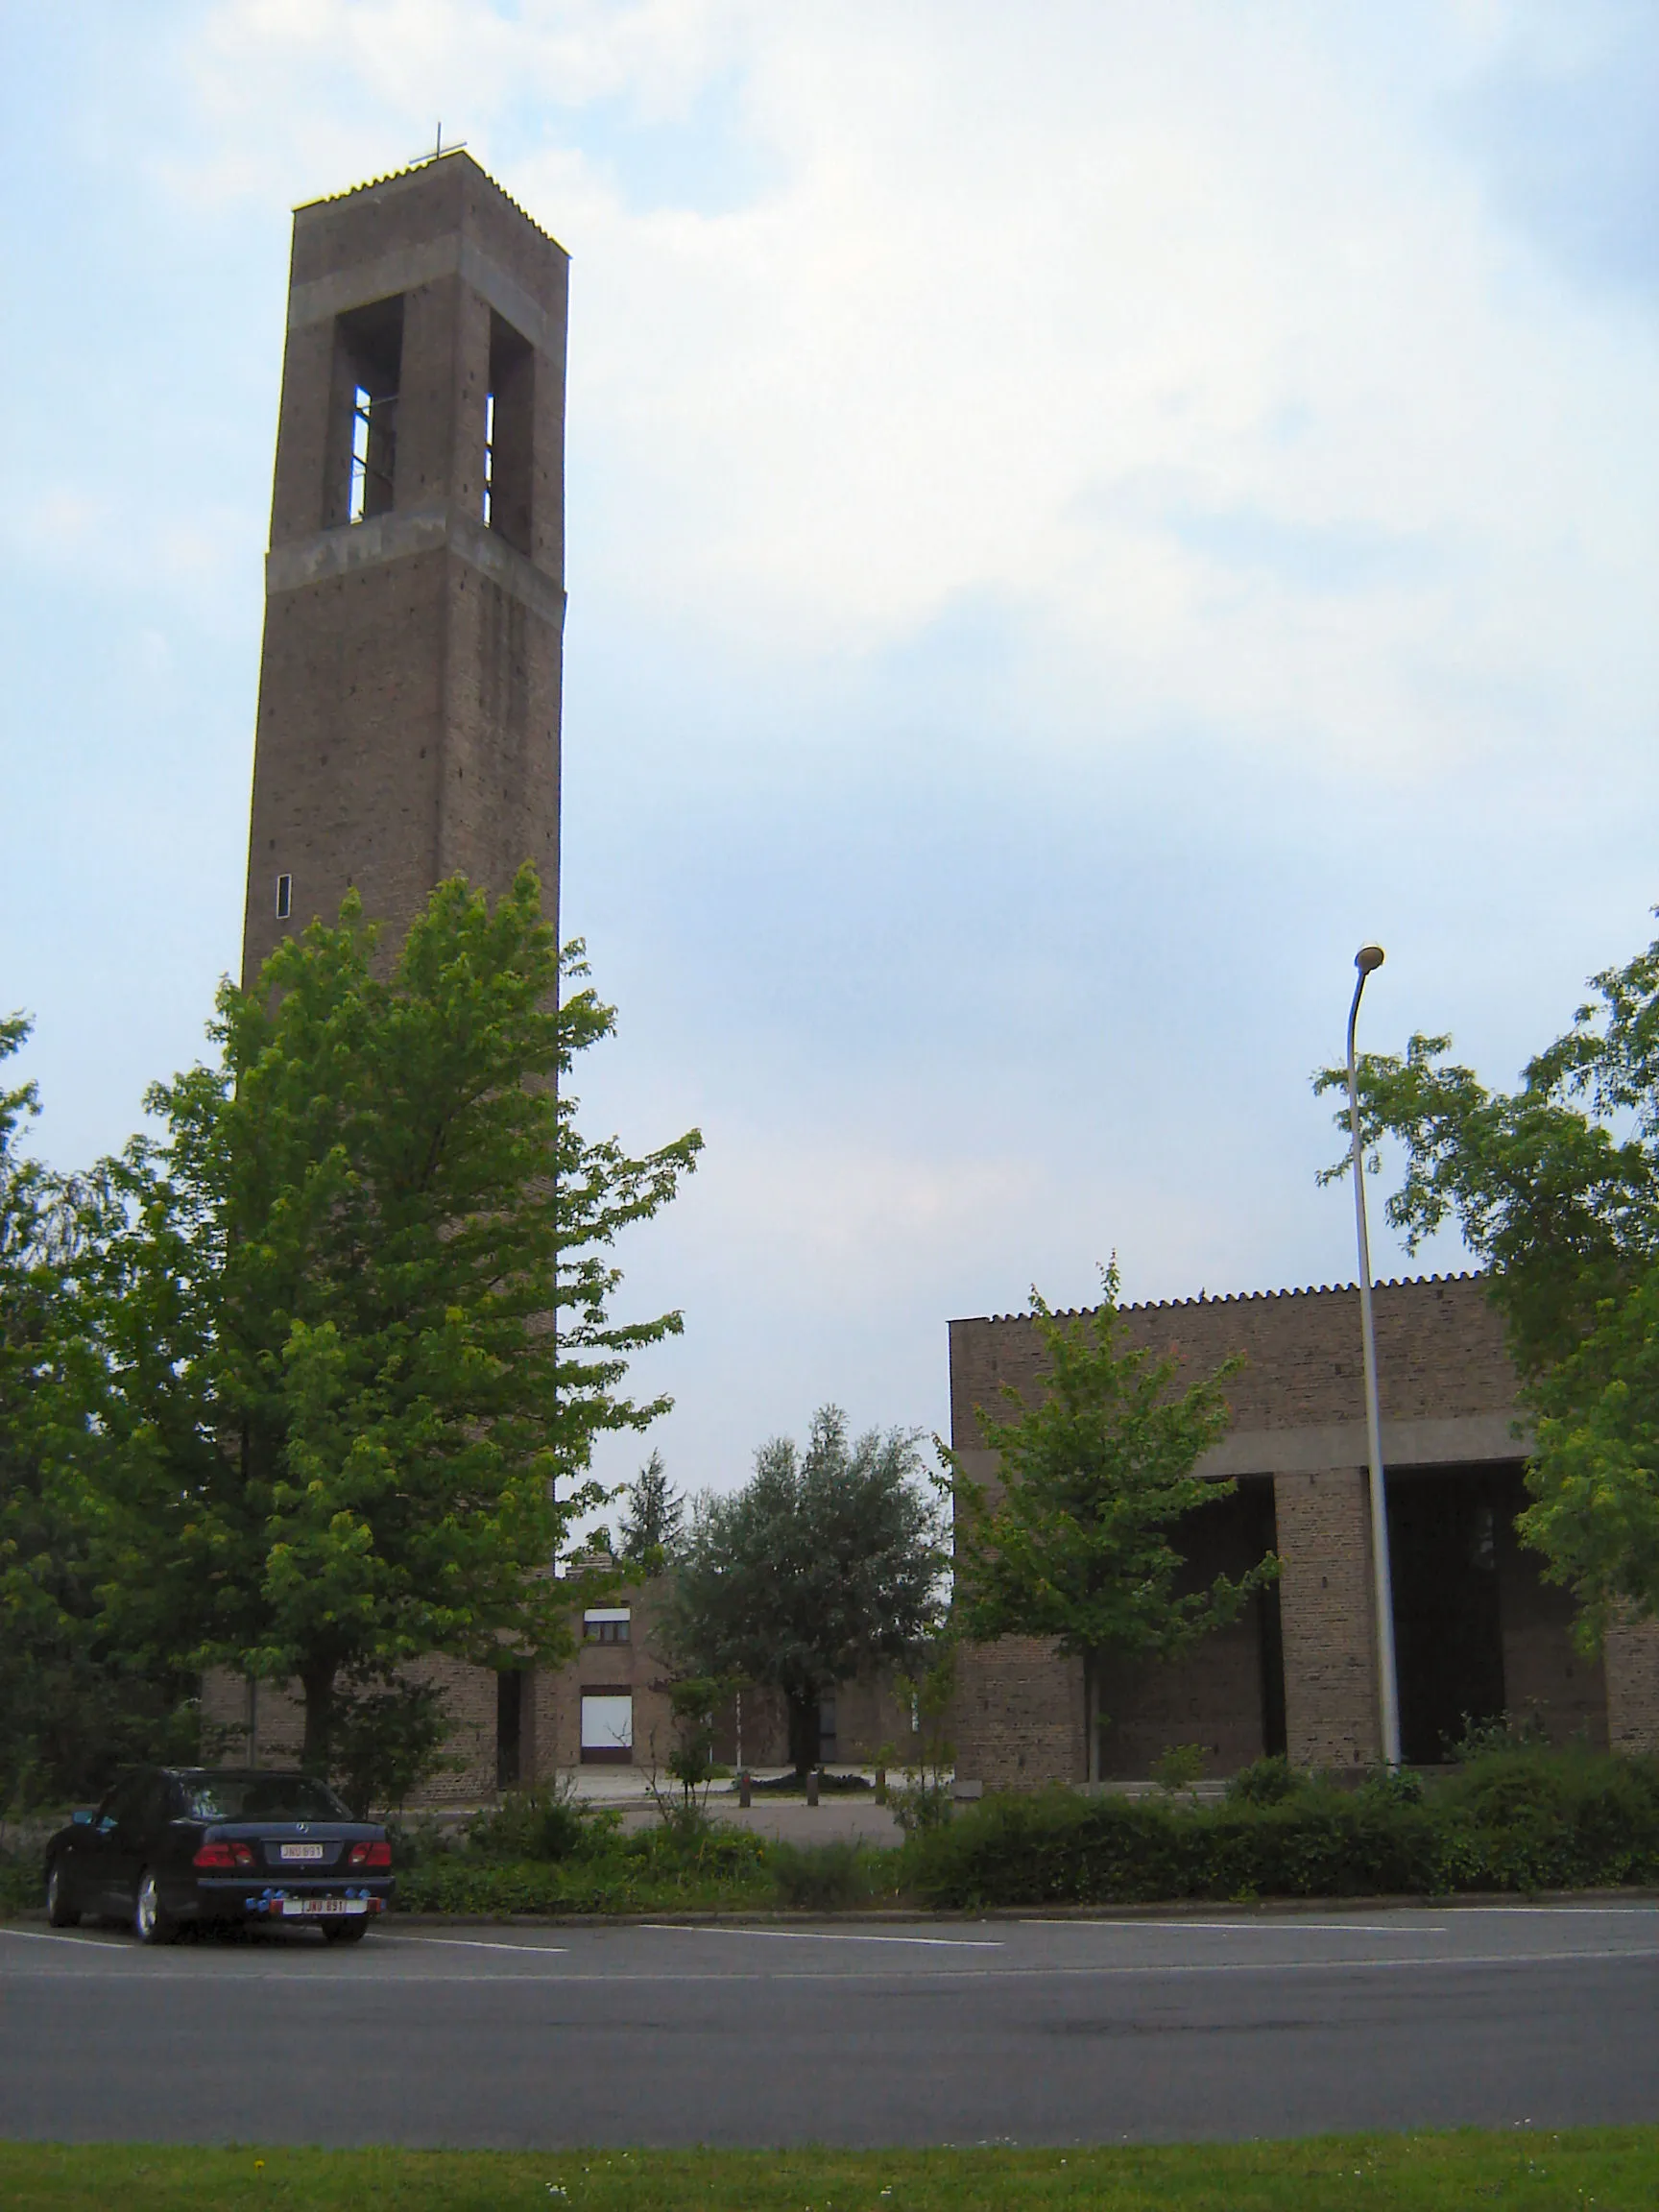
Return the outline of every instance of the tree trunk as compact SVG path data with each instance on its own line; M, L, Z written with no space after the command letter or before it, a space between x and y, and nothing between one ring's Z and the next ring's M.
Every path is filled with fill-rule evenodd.
M333 1663L322 1663L301 1671L301 1680L304 1702L305 1719L301 1765L306 1773L325 1783L329 1779L330 1743L335 1713L337 1669Z
M820 1700L818 1692L814 1690L805 1694L787 1692L789 1754L796 1775L804 1781L807 1772L818 1764L821 1747L820 1727Z

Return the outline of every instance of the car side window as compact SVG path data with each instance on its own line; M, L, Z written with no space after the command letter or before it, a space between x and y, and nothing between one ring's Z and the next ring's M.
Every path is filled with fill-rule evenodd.
M171 1778L162 1772L148 1778L140 1798L136 1824L146 1834L164 1826L171 1816L173 1810L173 1793Z
M126 1777L111 1790L100 1813L98 1826L103 1833L116 1828L132 1830L140 1812L144 1793L149 1777L140 1773Z

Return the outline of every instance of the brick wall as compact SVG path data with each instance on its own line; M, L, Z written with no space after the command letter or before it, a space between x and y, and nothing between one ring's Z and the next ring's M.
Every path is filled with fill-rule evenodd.
M1659 1623L1649 1621L1624 1623L1608 1630L1604 1652L1607 1708L1607 1737L1612 1749L1627 1753L1659 1751Z
M1249 1431L1289 1429L1364 1419L1358 1290L1334 1288L1127 1306L1121 1310L1131 1344L1177 1355L1184 1382L1214 1371L1225 1358L1240 1353L1247 1363L1226 1389L1236 1428ZM1384 1421L1514 1412L1515 1380L1499 1319L1478 1276L1380 1284L1374 1294L1381 1409ZM950 1323L951 1437L958 1450L981 1445L975 1408L997 1419L1002 1383L1030 1395L1042 1371L1042 1344L1026 1315Z
M1380 1756L1381 1743L1376 1695L1375 1637L1367 1475L1365 1469L1344 1468L1275 1479L1275 1502L1279 1554L1283 1563L1280 1590L1284 1661L1287 1755L1296 1766L1320 1768L1370 1764Z
M1082 1671L1080 1661L1058 1658L1049 1645L1041 1639L1007 1638L991 1645L968 1646L959 1656L957 1689L950 1719L957 1774L995 1788L1019 1789L1081 1778L1086 1769Z
M566 257L469 157L459 154L297 212L276 454L252 796L243 971L248 984L278 939L319 914L331 921L353 885L369 916L387 922L386 958L438 879L458 872L499 893L526 859L537 865L550 920L558 914ZM401 335L385 338L398 384L393 496L383 512L348 523L352 318L397 311ZM517 331L524 409L511 455L496 426L498 522L485 526L485 404L491 387L493 332L505 323ZM292 878L292 914L276 914L278 877ZM500 473L511 459L519 470L510 502Z
M1228 1386L1231 1463L1274 1477L1286 1750L1298 1766L1336 1768L1372 1763L1380 1754L1369 1508L1358 1290L1336 1289L1189 1301L1123 1309L1130 1342L1177 1357L1184 1381L1208 1373L1238 1353L1247 1363ZM1434 1426L1436 1444L1471 1437L1469 1472L1491 1481L1496 1465L1515 1451L1516 1379L1481 1279L1462 1276L1380 1285L1375 1295L1381 1408L1386 1434L1404 1437L1410 1423ZM1535 1557L1520 1549L1506 1517L1500 1531L1499 1564L1504 1698L1511 1713L1536 1714L1553 1738L1659 1748L1659 1627L1625 1627L1609 1638L1604 1668L1573 1647L1571 1599L1541 1581ZM1079 1667L1036 1643L1015 1640L967 1655L955 1724L959 1773L998 1787L1080 1778L1085 1770ZM1179 1667L1119 1667L1109 1672L1101 1702L1114 1722L1103 1744L1106 1772L1144 1772L1163 1746L1184 1741L1204 1743L1218 1772L1245 1763L1261 1731L1251 1723L1252 1646L1237 1629ZM1040 1384L1043 1347L1027 1316L952 1322L950 1329L952 1438L974 1479L995 1484L996 1465L979 1416L996 1426L1002 1384L1030 1402ZM1320 1464L1318 1451L1343 1443L1342 1462Z

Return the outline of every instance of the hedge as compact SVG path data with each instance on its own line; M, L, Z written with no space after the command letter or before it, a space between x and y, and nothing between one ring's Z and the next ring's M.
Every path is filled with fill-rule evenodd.
M649 1830L630 1838L596 1834L583 1850L557 1859L503 1858L470 1849L431 1851L398 1867L397 1909L421 1912L557 1913L613 1913L749 1906L770 1902L773 1885L763 1843L752 1834L716 1830L683 1839L667 1830Z
M910 1846L906 1885L925 1904L947 1908L1361 1895L1512 1891L1659 1884L1659 1765L1584 1754L1513 1753L1479 1761L1419 1795L1413 1784L1384 1777L1357 1790L1305 1784L1276 1805L1235 1801L1214 1808L1065 1791L991 1798Z

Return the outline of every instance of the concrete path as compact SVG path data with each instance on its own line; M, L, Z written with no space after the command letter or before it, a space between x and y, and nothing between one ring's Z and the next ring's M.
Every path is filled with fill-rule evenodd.
M1144 1920L469 1930L376 1929L357 1950L330 1950L311 1932L279 1932L146 1952L125 1936L0 1928L0 2132L29 2139L368 2143L557 2148L567 2145L1053 2143L1293 2135L1329 2129L1643 2122L1659 2112L1659 1910L1632 1906L1462 1908Z
M814 1808L794 1797L757 1797L749 1810L742 1809L734 1798L710 1798L708 1810L715 1820L772 1839L803 1844L847 1839L892 1847L902 1841L902 1833L892 1812L866 1796L826 1797ZM648 1825L659 1816L654 1807L631 1805L624 1811L624 1825L630 1829Z

